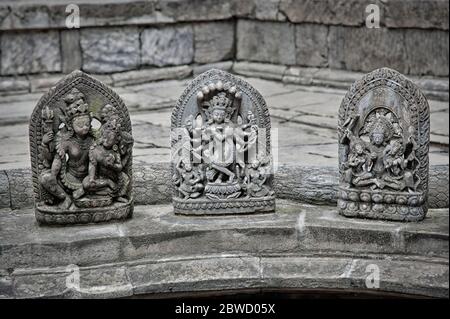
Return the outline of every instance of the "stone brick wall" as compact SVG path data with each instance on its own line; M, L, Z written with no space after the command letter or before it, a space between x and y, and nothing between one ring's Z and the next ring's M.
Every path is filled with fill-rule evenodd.
M93 3L85 0L49 2L43 0L31 2L18 0L0 2L0 79L39 73L66 73L78 68L91 73L113 73L140 69L192 64L202 64L230 60L262 62L280 65L328 68L366 72L385 65L406 74L415 75L448 76L448 21L449 4L447 0L392 0L388 1L368 0L196 0L104 0ZM369 29L365 27L366 6L372 3L379 4L381 17L381 29ZM66 6L70 3L78 3L80 10L81 29L66 29Z

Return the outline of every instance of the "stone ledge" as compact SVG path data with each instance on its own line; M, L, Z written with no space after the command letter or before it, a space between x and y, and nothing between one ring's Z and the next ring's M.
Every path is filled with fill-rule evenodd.
M108 74L91 74L107 85L118 87L163 80L186 78L192 74L195 76L212 68L217 68L240 75L278 81L288 84L293 84L305 86L334 88L347 90L353 82L362 78L364 73L325 68L303 67L290 67L283 65L253 62L243 62L224 61L215 63L173 66L174 67L151 68ZM0 76L0 95L22 94L46 91L62 78L64 74L44 74L15 77ZM449 101L449 78L423 76L425 77L407 76L421 88L428 99L442 101Z
M353 83L363 77L365 73L327 68L303 67L279 65L275 64L242 61L233 63L232 71L237 74L246 76L255 77L271 80L280 80L284 83L308 86L327 87L348 90ZM449 101L449 81L447 77L407 76L422 89L427 98L432 100Z
M337 167L325 166L321 167L281 164L275 174L274 185L276 198L288 199L320 205L337 205L338 173ZM133 190L136 205L147 205L167 203L171 202L171 176L169 163L154 163L145 165L139 164L133 167L134 188ZM0 208L9 208L16 209L32 207L34 205L33 200L31 172L29 169L14 169L12 170L0 171L0 180L8 181L0 189ZM430 167L429 192L429 208L449 208L449 165L435 165Z
M447 0L433 0L423 1L397 0L388 2L368 0L327 0L307 1L285 0L250 0L246 1L234 0L210 0L206 4L200 1L193 2L185 0L152 0L148 1L130 0L105 0L94 3L86 0L77 1L80 11L82 27L172 23L179 22L225 20L235 18L247 18L265 21L284 21L288 20L295 23L313 23L335 25L360 26L364 25L366 16L365 7L373 3L380 5L381 25L393 28L425 28L448 30L448 16L449 8ZM66 6L74 1L68 0L62 0L50 3L46 1L21 2L20 1L2 1L0 5L0 30L39 29L65 28Z
M56 297L80 298L85 297L124 297L134 295L173 292L253 288L280 288L365 289L366 268L368 264L376 264L380 269L380 291L448 298L448 210L432 210L423 222L415 224L351 219L340 216L335 208L302 205L287 201L278 201L277 213L229 217L186 217L174 215L170 205L137 206L133 219L122 223L76 226L58 228L37 226L32 210L1 212L0 217L0 296L5 298ZM81 291L67 290L65 282L74 265L80 266Z

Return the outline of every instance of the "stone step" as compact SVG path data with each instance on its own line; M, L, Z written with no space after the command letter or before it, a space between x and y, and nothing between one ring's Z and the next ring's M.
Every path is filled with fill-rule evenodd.
M251 288L355 288L365 289L366 267L372 263L380 269L380 289L386 291L439 297L448 296L448 231L449 209L431 209L425 221L418 223L402 223L351 219L339 216L335 207L305 205L278 199L276 213L241 216L192 217L174 215L171 205L136 206L133 218L125 222L83 226L59 227L37 227L32 208L19 211L4 210L0 212L0 297L115 297L176 291L194 291ZM68 275L77 269L81 272L81 290L67 289L66 282Z

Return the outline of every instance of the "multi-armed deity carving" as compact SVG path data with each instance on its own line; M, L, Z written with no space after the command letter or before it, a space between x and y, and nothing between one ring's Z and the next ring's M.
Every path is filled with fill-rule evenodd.
M273 173L270 146L270 120L267 107L261 95L246 82L222 71L211 70L199 76L191 82L180 98L172 114L171 136L172 154L172 166L174 189L173 201L176 214L222 214L245 213L273 211L275 206L272 184Z
M384 68L373 71L354 84L343 100L339 113L339 155L340 183L338 204L340 213L346 216L354 216L394 220L415 221L423 219L427 211L429 130L430 128L428 103L423 95L413 83L394 70Z
M131 194L132 180L131 161L133 141L131 133L131 124L128 112L122 100L114 92L98 81L79 71L74 71L60 82L41 98L32 115L30 125L30 143L35 201L36 218L40 224L71 224L97 222L130 217L133 209L133 202Z

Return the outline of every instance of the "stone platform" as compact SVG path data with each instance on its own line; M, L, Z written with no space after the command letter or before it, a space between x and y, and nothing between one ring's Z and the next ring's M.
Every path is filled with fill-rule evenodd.
M128 297L141 294L157 296L163 293L250 289L351 289L382 294L393 293L434 297L448 297L449 209L432 209L422 223L404 223L360 220L339 216L335 207L306 205L278 199L276 213L241 216L190 217L174 215L171 205L136 206L133 219L124 222L89 226L51 227L38 227L31 209L17 211L6 209L0 211L0 296L5 298L54 297L80 298L87 297ZM375 290L366 288L366 269L369 264L375 264L380 269L380 288ZM79 274L79 289L68 283L74 274Z

